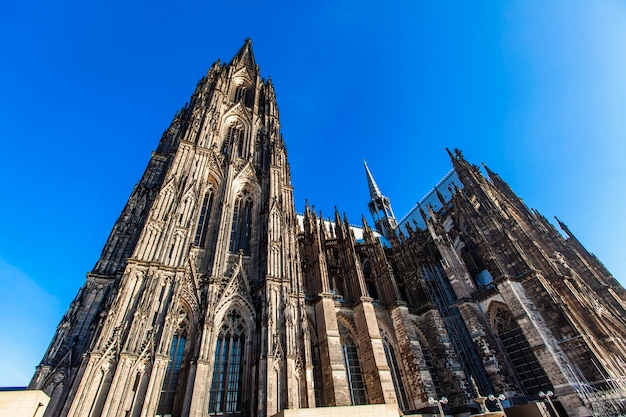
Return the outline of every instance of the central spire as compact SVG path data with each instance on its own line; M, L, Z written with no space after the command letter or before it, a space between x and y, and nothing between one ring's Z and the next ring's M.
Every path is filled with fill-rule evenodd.
M367 163L364 159L363 161L364 167L365 167L368 184L370 196L372 200L373 199L382 197L382 195L379 188L374 179L368 167Z
M397 227L397 223L391 207L390 201L387 197L383 196L371 173L365 160L363 161L366 172L370 196L370 200L368 206L375 223L376 230L386 238L389 239L392 234L394 234Z

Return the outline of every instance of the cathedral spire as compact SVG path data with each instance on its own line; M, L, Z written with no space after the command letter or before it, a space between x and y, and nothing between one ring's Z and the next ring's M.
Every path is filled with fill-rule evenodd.
M366 161L364 160L363 162L366 172L367 179L368 183L369 191L371 199L379 198L383 196L382 195L379 188L374 179L369 169Z
M257 69L257 66L252 49L252 42L251 38L246 38L244 44L236 54L231 61L230 65L240 68L245 66L254 71Z
M368 205L371 214L374 220L376 230L386 238L389 239L392 234L394 234L397 227L397 222L391 207L390 200L381 193L365 161L363 161L367 177L370 196L370 201Z

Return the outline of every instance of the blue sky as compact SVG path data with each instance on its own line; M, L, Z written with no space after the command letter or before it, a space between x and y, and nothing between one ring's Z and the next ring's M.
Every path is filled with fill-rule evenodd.
M391 199L395 213L401 218L451 168L444 148L461 148L472 163L484 162L501 175L528 204L548 217L558 216L622 283L626 276L626 258L621 237L625 235L626 177L626 7L623 2L609 0L390 2L354 1L282 2L118 1L98 2L24 0L3 5L0 21L0 106L2 157L0 176L0 386L26 385L47 347L58 322L97 259L114 222L173 115L185 104L198 81L216 58L228 61L249 36L263 76L271 76L276 87L284 136L288 147L297 208L302 211L305 198L329 216L336 205L355 224L367 210L368 193L362 162L365 158L383 193Z

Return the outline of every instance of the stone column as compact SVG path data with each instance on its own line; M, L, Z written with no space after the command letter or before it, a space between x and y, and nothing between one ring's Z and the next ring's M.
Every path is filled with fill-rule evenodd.
M361 361L361 365L364 375L370 404L397 404L397 400L389 367L386 358L379 329L375 311L371 298L365 297L361 297L361 302L354 307L354 315L359 347L359 354Z

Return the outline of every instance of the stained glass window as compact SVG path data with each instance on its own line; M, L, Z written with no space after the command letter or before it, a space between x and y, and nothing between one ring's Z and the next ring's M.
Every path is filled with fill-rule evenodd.
M386 358L389 366L394 388L399 405L402 410L407 410L408 406L406 397L403 385L401 373L396 358L395 351L392 346L390 341L385 337L383 340L383 345Z
M180 331L174 335L170 349L170 359L168 363L157 410L157 415L171 415L173 411L174 401L182 364L182 360L184 352L187 335Z
M242 385L243 363L245 340L244 326L241 316L237 311L233 310L227 316L222 326L216 342L214 365L209 404L209 415L233 415L242 413Z
M234 208L229 251L236 252L242 250L244 254L248 255L250 251L250 242L252 207L252 203L251 199L245 197L245 192L244 196L237 199Z
M205 242L208 229L209 218L210 216L213 199L213 193L210 191L205 194L202 205L198 222L196 233L194 240L194 244L197 246L204 247Z
M226 155L230 154L232 147L239 148L243 135L243 130L242 126L230 125L227 131L226 137L223 143L222 149L222 153Z
M350 391L352 405L362 405L367 404L366 388L359 360L357 348L350 335L343 338L342 351L343 359L347 374Z

